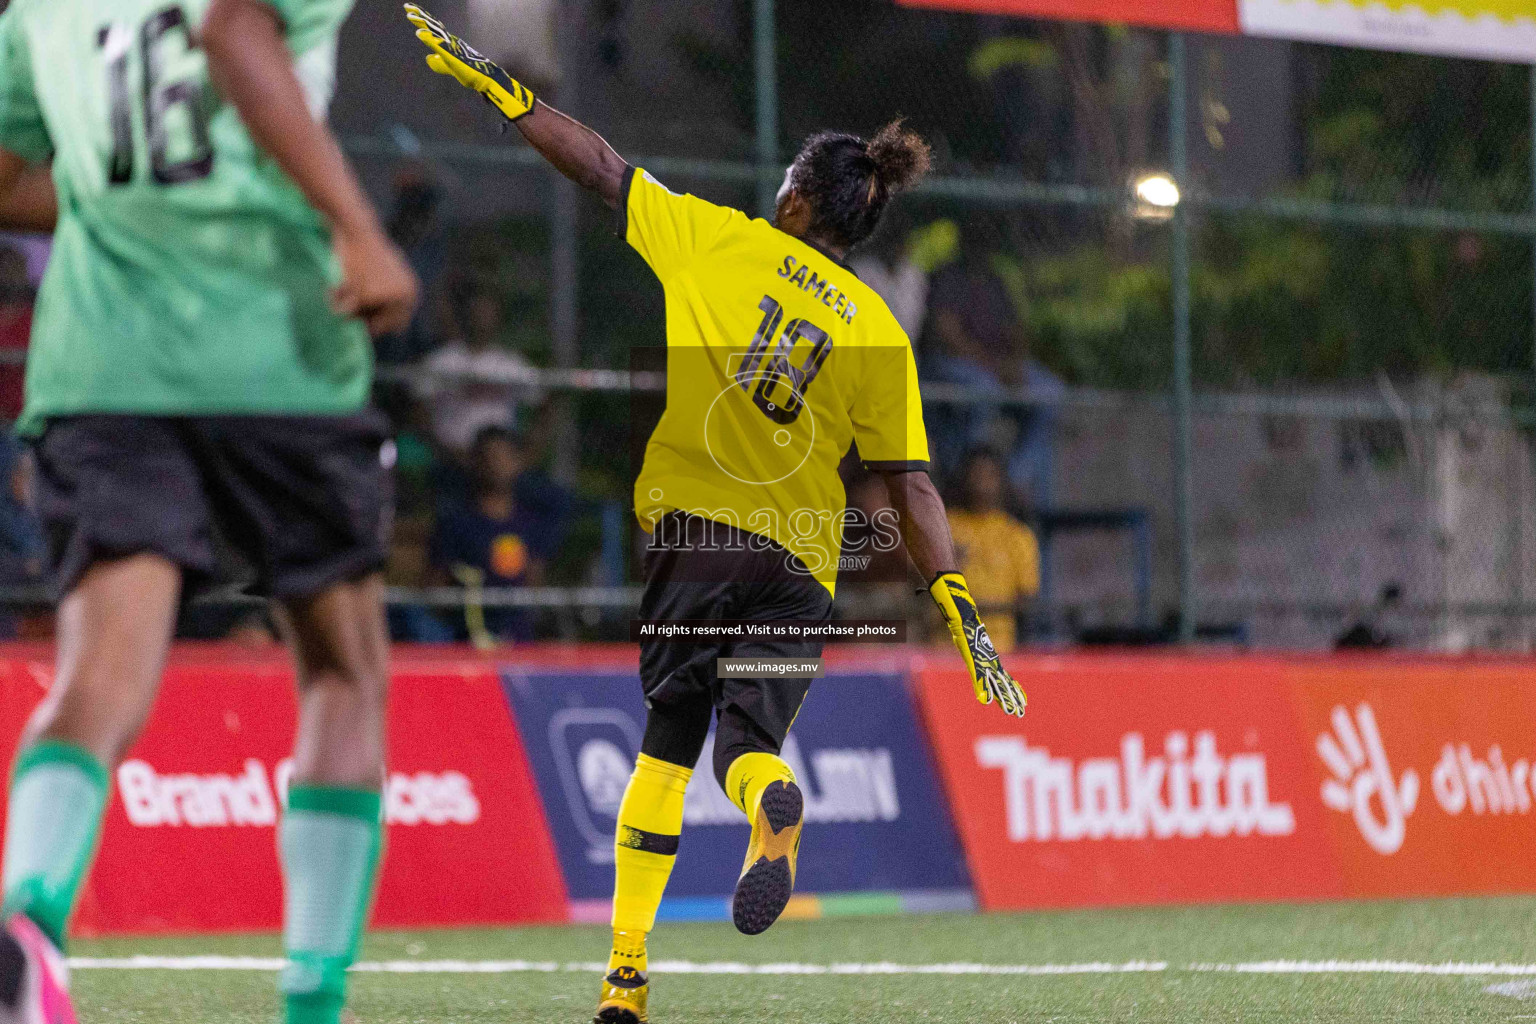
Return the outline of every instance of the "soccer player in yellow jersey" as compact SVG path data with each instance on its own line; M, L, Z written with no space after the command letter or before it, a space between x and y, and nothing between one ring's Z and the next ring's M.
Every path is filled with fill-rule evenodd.
M617 210L620 233L661 279L667 299L668 397L665 411L649 442L635 494L639 522L651 535L642 616L648 620L828 620L846 507L837 464L853 444L867 467L884 477L907 547L945 617L981 701L1021 716L1026 697L1000 663L957 566L942 502L927 475L928 453L911 345L883 302L843 263L848 252L874 232L890 199L928 169L928 147L895 123L870 140L827 132L811 138L787 172L773 223L671 191L641 169L630 167L600 136L543 103L421 9L407 5L431 68L482 94L555 167ZM643 643L639 668L649 710L644 741L618 816L612 953L595 1020L601 1024L638 1024L647 1020L648 980L645 944L678 850L684 793L715 717L715 777L753 825L733 904L734 924L747 935L762 932L780 916L793 890L804 798L779 751L809 686L807 679L718 677L716 658L817 658L820 641L735 640Z

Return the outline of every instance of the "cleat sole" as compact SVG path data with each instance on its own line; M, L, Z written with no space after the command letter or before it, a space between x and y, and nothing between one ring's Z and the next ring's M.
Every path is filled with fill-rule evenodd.
M628 1007L612 1006L600 1009L593 1020L593 1024L646 1024L645 1020Z
M803 796L798 786L791 783L775 782L767 787L760 802L760 813L766 816L769 825L775 834L782 832L786 828L800 823L803 813Z
M798 832L803 820L803 794L794 783L774 782L764 791L759 808L759 819L753 838L770 851L759 858L745 870L738 882L732 904L733 921L737 930L746 935L757 935L767 930L783 913L793 892L794 874L791 864L798 842ZM771 838L762 837L761 832L765 827ZM777 838L787 830L793 830L793 834Z

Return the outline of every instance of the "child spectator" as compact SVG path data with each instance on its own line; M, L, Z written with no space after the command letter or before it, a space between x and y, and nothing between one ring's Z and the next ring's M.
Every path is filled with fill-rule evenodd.
M949 519L960 571L965 575L981 616L989 622L989 632L998 651L1007 652L1015 647L1017 622L1026 601L1037 594L1040 587L1039 546L1030 528L1004 510L1006 483L1003 461L991 451L973 450L960 465L960 496L949 504Z

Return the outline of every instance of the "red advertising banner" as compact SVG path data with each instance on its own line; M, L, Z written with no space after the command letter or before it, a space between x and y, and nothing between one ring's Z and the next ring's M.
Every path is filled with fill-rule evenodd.
M114 775L115 787L98 860L80 904L75 927L80 934L268 930L281 925L281 885L276 849L276 825L291 769L289 755L296 712L290 672L281 658L188 648L175 656L149 728ZM568 916L563 881L528 763L491 663L470 656L426 661L396 660L390 697L389 770L386 786L387 845L374 919L378 926L411 927L562 921ZM41 697L51 675L51 653L39 649L36 657L0 660L0 756L7 764L25 716Z
M1367 661L1288 665L1285 672L1301 740L1306 745L1313 774L1309 794L1324 810L1329 844L1335 854L1344 891L1357 896L1484 894L1535 892L1536 798L1536 665L1525 663L1400 663Z
M989 908L1536 892L1529 852L1536 844L1536 667L1528 663L1434 659L1308 659L1083 655L1019 660L1013 666L1031 692L1030 716L1016 722L974 702L967 679L946 664L916 672L923 709L982 905Z

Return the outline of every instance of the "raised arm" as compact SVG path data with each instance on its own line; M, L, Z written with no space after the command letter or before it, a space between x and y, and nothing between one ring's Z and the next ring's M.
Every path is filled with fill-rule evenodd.
M426 62L435 72L449 76L480 95L518 128L526 140L563 175L600 197L611 209L619 206L626 163L601 136L579 122L535 98L532 92L451 32L442 23L415 4L405 4L406 16L417 29L417 37L432 51Z
M538 100L529 115L517 121L517 126L530 144L564 175L582 187L594 193L612 209L616 209L621 201L622 184L627 164L602 137L581 123Z
M214 85L235 107L254 141L296 184L314 208L328 220L343 278L332 298L338 312L362 318L375 334L401 330L408 323L417 299L418 283L396 247L390 242L329 128L310 111L305 93L297 77L277 10L262 0L213 0L206 11L200 35Z

